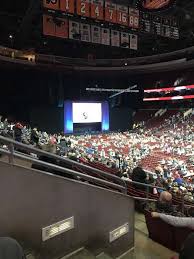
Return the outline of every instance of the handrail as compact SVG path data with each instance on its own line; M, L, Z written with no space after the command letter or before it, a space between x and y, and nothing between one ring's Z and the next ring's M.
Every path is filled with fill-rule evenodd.
M48 163L28 156L22 155L18 153L14 152L12 153L9 151L2 148L0 148L0 153L8 155L12 155L17 158L35 163L39 165L46 166L50 168L58 171L64 173L74 176L77 176L81 178L89 181L93 180L97 183L101 184L105 184L107 186L118 189L119 190L123 193L124 193L125 195L126 191L125 187L122 186L111 182L107 181L85 174L69 169L53 164ZM47 174L51 174L53 173L45 172L43 173Z
M126 189L127 185L127 182L119 177L109 173L107 173L96 168L71 160L67 158L61 157L57 155L38 149L33 147L29 145L24 144L16 141L12 139L0 136L0 141L1 141L8 144L12 144L23 149L39 155L44 155L51 158L57 159L58 161L65 162L70 165L74 165L80 167L80 168L90 170L96 173L106 177L112 180L114 180L120 182ZM136 184L142 186L154 188L163 190L167 190L165 188L158 186L156 186L149 184L142 183L134 181L132 181L128 183ZM0 149L0 153L1 151L3 149Z
M123 186L126 188L126 182L120 178L116 176L105 172L95 168L91 167L87 165L82 164L72 160L47 152L33 147L32 146L21 143L9 138L7 138L0 136L0 141L8 144L9 145L11 144L25 150L30 151L33 153L40 155L43 155L51 158L56 159L59 161L64 162L70 165L79 166L79 167L84 169L93 171L93 172L103 176L105 176L109 179L118 182Z
M40 149L35 148L32 146L21 143L16 141L12 139L1 136L0 137L0 141L8 144L9 145L11 144L21 148L23 149L39 155L43 155L52 158L59 160L57 161L65 162L70 165L78 166L79 167L83 169L90 170L93 172L106 177L109 179L114 180L120 182L120 184L126 188L127 188L127 183L130 184L130 183L135 184L142 186L159 189L164 190L166 190L166 188L149 184L142 183L134 181L128 182L124 180L119 177L109 173L107 173L96 168L83 164L80 163L54 154L44 151ZM14 152L14 153L18 154L18 158L20 154L19 153L19 152ZM4 150L5 149L0 149L0 152L3 152ZM28 155L27 155L30 160L32 158ZM35 161L41 161L36 159L35 159ZM11 153L8 154L11 155Z

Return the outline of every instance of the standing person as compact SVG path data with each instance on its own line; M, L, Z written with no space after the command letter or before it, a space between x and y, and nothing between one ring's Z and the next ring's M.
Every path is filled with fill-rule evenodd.
M8 120L9 119L5 118L4 123L4 129L7 130L8 128L9 122L8 124Z
M4 123L2 121L2 116L0 114L0 134L3 132L4 128Z
M37 146L39 143L39 134L37 128L38 127L34 127L31 132L31 142L32 144Z
M16 123L13 130L14 130L14 137L15 141L22 142L22 130L23 126L19 123Z

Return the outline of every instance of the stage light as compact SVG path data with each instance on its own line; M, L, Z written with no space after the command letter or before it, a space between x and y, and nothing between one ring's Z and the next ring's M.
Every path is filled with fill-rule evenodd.
M127 64L129 63L125 63L125 66L129 65Z
M9 37L11 39L13 39L13 35L10 34Z

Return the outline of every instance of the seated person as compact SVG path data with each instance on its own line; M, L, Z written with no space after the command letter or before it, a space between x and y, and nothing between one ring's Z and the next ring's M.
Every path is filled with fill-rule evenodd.
M179 255L178 257L176 256L175 256L170 259L193 259L194 257L194 233L191 233L184 242Z
M22 247L14 239L6 237L0 237L0 258L5 259L25 259L25 256Z
M161 219L168 224L173 226L176 227L184 227L189 228L194 230L194 218L192 217L179 217L168 215L161 213L156 212L152 212L152 217L155 218L159 218Z
M156 203L156 210L157 212L170 214L175 212L175 211L172 204L172 194L167 191L162 191L164 192L161 192L159 199Z

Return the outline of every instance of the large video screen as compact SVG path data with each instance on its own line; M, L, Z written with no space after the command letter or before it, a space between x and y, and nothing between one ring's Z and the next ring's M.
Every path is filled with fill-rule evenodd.
M91 123L102 122L102 107L101 103L73 103L73 123Z

